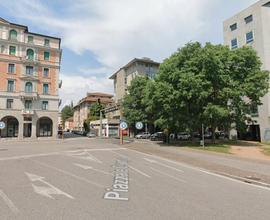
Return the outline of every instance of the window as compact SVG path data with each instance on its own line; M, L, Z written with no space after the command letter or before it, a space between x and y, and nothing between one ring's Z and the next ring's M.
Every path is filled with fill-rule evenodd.
M245 23L247 24L253 21L253 15L251 15L245 18Z
M5 46L3 45L1 45L1 53L4 53L5 49Z
M246 42L247 44L253 42L254 38L253 36L253 32L252 31L247 33L246 34Z
M30 100L25 100L25 109L30 110L32 109L32 101Z
M234 49L238 48L238 45L236 37L235 39L231 40L231 49Z
M8 109L12 109L13 107L13 99L7 99L6 108Z
M252 103L250 107L250 115L253 117L258 117L259 116L258 109L258 105L257 107L256 103Z
M8 73L15 73L15 64L8 64Z
M237 23L235 23L231 25L230 26L231 31L233 31L237 29Z
M33 36L28 36L28 43L33 43Z
M9 34L9 39L12 40L17 40L17 31L15 30L11 30Z
M42 101L42 110L48 110L48 101Z
M31 82L27 82L25 85L25 92L28 93L32 93L33 91L33 86Z
M33 60L34 58L34 51L31 49L27 49L27 57L25 57L29 60Z
M33 66L26 66L26 74L29 75L33 75L34 70Z
M16 55L16 47L14 46L10 46L9 49L9 55Z
M44 60L49 60L50 58L50 53L48 52L44 52Z
M49 92L49 85L47 84L43 84L43 94L48 94Z
M43 73L43 77L49 77L49 68L44 68Z
M44 42L44 46L49 46L50 44L50 40L49 39L45 39Z
M13 92L14 90L14 86L15 88L14 84L14 80L8 80L7 91L9 92Z

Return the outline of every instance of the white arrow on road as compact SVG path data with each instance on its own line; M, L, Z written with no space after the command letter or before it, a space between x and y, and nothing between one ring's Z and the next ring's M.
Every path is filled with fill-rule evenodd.
M94 168L90 166L80 164L76 163L74 163L74 165L79 167L85 170L89 170L90 169L94 171L102 173L108 175L112 175L114 174L110 173L97 169Z
M85 150L84 151L74 152L73 153L71 152L68 153L69 155L70 156L81 159L86 160L90 160L98 163L102 163L102 161L101 161L97 158L95 157Z
M144 158L144 160L148 161L148 162L157 164L165 167L179 172L183 173L184 171L171 166L164 164L154 160L148 158Z
M54 197L50 195L63 195L71 199L75 199L72 196L64 192L52 185L43 179L45 179L45 177L38 176L38 175L25 172L25 173L30 180L32 182L40 182L46 185L47 186L37 186L32 183L32 188L33 186L34 191L39 194L49 198L54 199Z

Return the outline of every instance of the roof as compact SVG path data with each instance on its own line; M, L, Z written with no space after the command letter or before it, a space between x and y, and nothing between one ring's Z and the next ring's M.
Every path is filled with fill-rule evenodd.
M116 72L111 76L110 75L109 79L114 79L116 75L120 70L129 68L131 66L135 63L138 62L142 62L148 64L152 64L158 66L161 64L158 62L156 62L152 60L149 58L143 57L145 58L135 58L129 62L129 63L122 67Z
M61 43L61 38L56 37L47 35L40 34L32 32L29 32L28 30L28 26L18 24L14 23L12 23L6 20L1 17L0 16L0 21L9 25L14 26L25 29L25 33L26 33L39 36L44 37L55 39L60 41Z
M77 105L73 107L75 108L82 104L86 102L91 103L99 102L97 101L100 100L100 103L103 104L108 104L113 103L113 95L104 93L94 92L96 93L87 93L87 96L79 101Z

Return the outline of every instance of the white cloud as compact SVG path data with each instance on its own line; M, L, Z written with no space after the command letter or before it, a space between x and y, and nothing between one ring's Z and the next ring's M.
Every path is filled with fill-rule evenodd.
M0 0L0 6L8 10L16 18L31 22L34 26L47 31L51 34L55 34L61 36L63 45L77 53L82 54L86 51L91 51L96 57L96 59L105 67L97 68L80 68L77 72L83 76L69 76L62 72L63 86L61 93L64 101L70 99L78 100L78 97L83 95L88 91L107 91L112 92L112 82L106 78L96 77L97 74L109 74L116 70L134 57L150 57L158 61L161 61L175 51L180 46L191 40L208 40L219 39L215 41L222 43L222 20L233 14L226 15L223 17L219 14L224 14L226 10L226 6L231 5L238 10L247 6L257 0L208 0L96 0L78 0L74 1L70 0L47 1L37 0ZM53 7L49 4L58 4L59 8ZM218 15L221 20L216 22ZM87 74L91 75L88 77L82 77Z

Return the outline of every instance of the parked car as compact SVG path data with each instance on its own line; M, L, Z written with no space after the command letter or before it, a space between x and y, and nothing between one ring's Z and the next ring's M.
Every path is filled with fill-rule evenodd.
M165 134L162 132L157 132L155 133L150 136L150 140L153 141L163 141L165 137Z
M146 132L143 132L138 134L134 137L137 139L146 139L150 138L151 134L150 136L150 133Z
M96 134L92 132L88 132L86 136L89 138L96 137Z
M189 133L185 132L182 132L177 134L177 139L180 140L190 140L191 139L191 135Z

